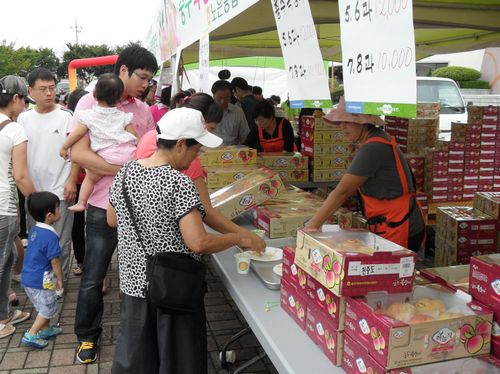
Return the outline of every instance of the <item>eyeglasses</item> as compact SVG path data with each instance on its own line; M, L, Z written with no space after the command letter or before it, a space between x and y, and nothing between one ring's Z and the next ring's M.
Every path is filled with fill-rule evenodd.
M57 92L56 91L56 87L46 87L44 88L39 89L37 88L33 88L33 90L38 91L42 93L44 93L48 91L51 93Z
M136 71L134 69L133 73L137 75L141 80L143 82L147 82L149 87L153 86L155 82L153 79L149 79L146 77L140 74Z

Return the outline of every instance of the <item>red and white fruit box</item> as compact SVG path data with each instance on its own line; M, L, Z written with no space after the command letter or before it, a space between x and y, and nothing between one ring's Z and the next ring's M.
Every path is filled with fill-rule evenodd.
M303 271L300 267L296 265L294 261L295 257L295 246L283 246L282 273L282 278L288 282L295 287L301 296L306 297L307 293L307 286L308 274Z
M368 349L363 346L355 339L344 333L343 337L344 341L342 359L342 369L348 374L370 373L371 374L385 374L390 373L386 369L377 362L369 353Z
M308 303L307 307L306 330L307 335L322 349L324 353L333 364L337 366L342 366L342 360L343 332L337 330L324 315L313 308Z
M306 299L300 295L295 287L282 278L281 281L280 300L280 304L283 310L292 317L302 330L305 330L306 324L306 311L307 313Z
M364 296L346 298L346 328L345 333L368 349L369 354L384 368L393 369L489 353L493 312L480 303L472 300L471 296L461 291L455 291L438 283L414 287L413 292L401 294L372 294ZM413 351L418 354L408 354Z
M478 300L493 310L497 313L500 313L500 254L490 254L488 255L473 257L472 256L470 264L470 275L469 292L475 300Z
M407 292L412 288L416 257L416 253L366 230L356 229L340 229L332 228L330 232L330 227L322 229L298 229L295 262L297 264L321 284L339 297L344 296L363 295L369 292L385 291L390 293Z
M438 283L449 287L455 290L461 289L465 292L468 292L469 281L470 265L460 265L456 266L441 267L424 269L420 270L420 275L428 280L432 283Z
M307 284L307 305L312 308L323 314L331 325L336 329L340 331L344 331L345 323L345 298L336 296L308 274L307 274L309 278Z

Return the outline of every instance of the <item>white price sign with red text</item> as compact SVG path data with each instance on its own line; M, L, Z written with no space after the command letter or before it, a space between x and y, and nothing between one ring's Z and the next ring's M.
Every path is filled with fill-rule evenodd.
M343 61L343 74L347 112L397 116L404 117L416 117L416 86L415 43L413 21L412 0L338 0L341 29L341 37Z

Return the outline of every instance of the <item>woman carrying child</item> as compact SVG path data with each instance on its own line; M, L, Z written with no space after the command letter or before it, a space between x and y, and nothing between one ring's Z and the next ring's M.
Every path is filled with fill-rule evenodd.
M88 110L78 111L78 124L74 131L68 136L60 151L61 158L69 159L68 149L85 135L89 130L91 149L99 155L110 164L121 165L134 158L138 136L132 125L133 114L120 111L116 107L122 97L124 88L122 80L114 74L104 74L99 79L93 93L99 104ZM78 203L69 209L75 212L84 211L88 200L93 190L94 184L103 177L99 175L88 171L82 186Z

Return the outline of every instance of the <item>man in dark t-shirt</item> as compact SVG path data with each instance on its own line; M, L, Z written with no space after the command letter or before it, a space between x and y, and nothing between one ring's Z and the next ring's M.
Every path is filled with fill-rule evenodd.
M259 99L252 94L250 87L245 79L240 77L236 77L231 81L231 85L234 93L239 102L235 104L243 109L250 131L257 127L254 120L252 113L255 106Z

